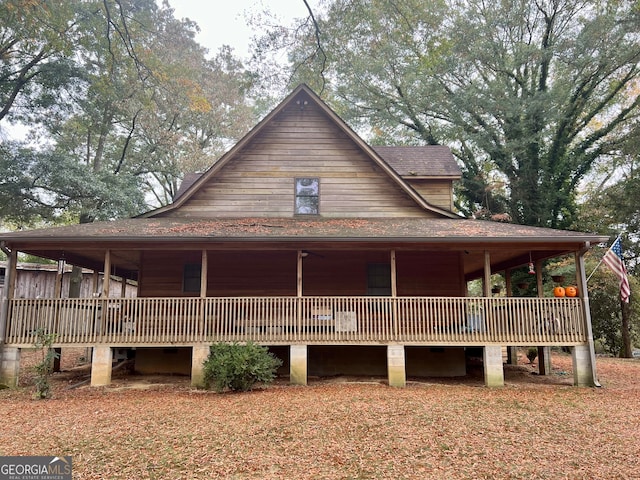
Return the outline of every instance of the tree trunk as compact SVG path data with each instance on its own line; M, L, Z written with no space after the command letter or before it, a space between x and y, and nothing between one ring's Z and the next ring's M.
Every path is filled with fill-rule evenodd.
M630 313L629 303L625 302L621 298L622 323L621 327L622 333L622 346L620 352L620 358L632 358L632 353L630 331L629 317Z

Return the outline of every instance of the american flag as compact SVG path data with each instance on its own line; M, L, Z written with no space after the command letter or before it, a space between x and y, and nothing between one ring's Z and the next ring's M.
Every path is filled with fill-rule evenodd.
M620 283L620 295L622 300L628 303L630 295L630 288L628 280L627 273L623 260L622 255L621 239L619 235L610 248L603 257L603 262L611 268L614 273L618 276Z

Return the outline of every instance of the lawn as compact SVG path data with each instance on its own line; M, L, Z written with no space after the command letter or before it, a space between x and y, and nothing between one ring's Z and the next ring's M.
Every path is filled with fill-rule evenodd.
M488 390L477 376L455 380L412 379L404 389L389 388L382 379L344 378L310 382L308 387L292 387L281 381L269 387L242 394L202 392L191 388L185 378L116 376L111 387L66 389L77 382L80 374L72 370L55 376L54 399L42 401L31 400L32 388L27 385L17 390L0 392L1 437L0 455L72 455L74 479L194 479L217 478L244 479L467 479L500 478L547 479L640 478L640 360L598 358L598 370L603 389L572 388L571 356L559 353L552 356L553 374L545 378L535 375L529 364L506 368L506 387Z

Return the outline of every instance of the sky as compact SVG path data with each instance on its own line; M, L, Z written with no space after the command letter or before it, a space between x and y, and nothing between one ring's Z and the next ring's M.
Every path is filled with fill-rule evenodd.
M235 55L242 58L248 58L251 38L254 34L253 30L246 24L245 15L253 13L259 13L267 8L286 24L290 23L293 18L306 17L308 12L303 0L169 0L169 4L175 9L174 17L179 18L188 18L196 22L199 26L201 31L196 37L196 41L209 50L209 55L214 55L221 46L226 44L234 48ZM315 1L308 2L313 9Z

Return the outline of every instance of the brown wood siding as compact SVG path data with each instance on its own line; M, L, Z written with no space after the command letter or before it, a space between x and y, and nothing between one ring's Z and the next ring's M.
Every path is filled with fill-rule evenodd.
M433 180L429 179L417 179L405 178L407 182L411 186L428 202L432 205L451 211L453 210L453 196L452 192L453 186L451 180L437 179Z
M340 252L320 251L311 253L303 261L303 292L304 296L339 295L358 296L367 294L367 265L371 263L390 263L390 254L386 252Z
M297 251L272 252L209 252L208 281L207 296L295 296L297 283Z
M140 271L139 288L139 297L168 297L191 296L199 296L199 292L191 292L186 295L183 291L183 281L184 265L188 263L198 264L201 263L201 252L152 251L147 251L142 254Z
M207 296L294 296L296 292L296 272L297 252L209 252L208 257ZM145 297L199 296L199 292L183 292L183 280L184 264L201 264L201 252L144 252L141 269L143 273L140 282L139 296Z
M320 179L320 216L331 217L435 216L421 208L379 167L367 156L319 109L312 104L303 109L288 107L276 117L249 143L180 208L168 214L172 216L193 217L277 217L294 215L294 178L299 177L316 177Z
M455 252L397 252L396 258L397 274L398 279L397 284L398 296L464 296L464 281L461 270L459 254Z

